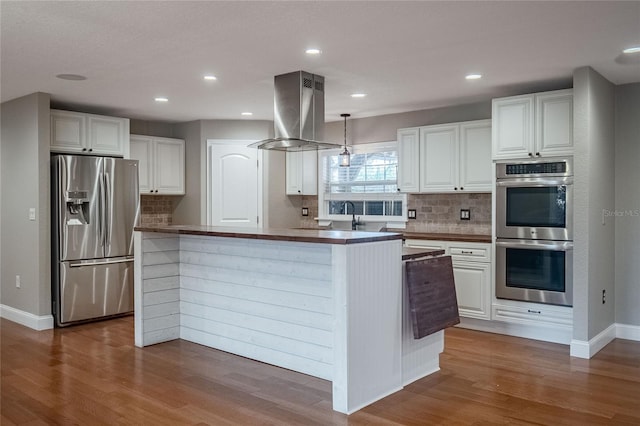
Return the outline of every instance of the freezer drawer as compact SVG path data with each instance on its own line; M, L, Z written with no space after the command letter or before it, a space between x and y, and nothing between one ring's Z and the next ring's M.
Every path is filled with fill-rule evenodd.
M60 279L56 294L59 301L56 308L56 321L58 326L64 326L76 322L129 313L133 312L133 258L121 258L119 259L105 259L98 262L60 262Z

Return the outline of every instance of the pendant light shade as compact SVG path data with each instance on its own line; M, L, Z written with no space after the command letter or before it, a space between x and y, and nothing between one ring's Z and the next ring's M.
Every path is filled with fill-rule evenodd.
M344 119L344 148L343 152L339 155L339 167L350 167L350 153L347 147L347 118L350 117L350 114L340 114Z

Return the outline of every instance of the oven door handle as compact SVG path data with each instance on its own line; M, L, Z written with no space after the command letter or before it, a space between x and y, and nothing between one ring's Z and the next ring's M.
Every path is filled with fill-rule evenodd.
M520 240L506 241L496 241L496 247L514 248L536 250L573 251L573 242L569 241L560 241L538 240Z
M566 177L564 178L524 178L504 179L500 179L496 180L496 187L535 187L552 186L573 185L573 177Z

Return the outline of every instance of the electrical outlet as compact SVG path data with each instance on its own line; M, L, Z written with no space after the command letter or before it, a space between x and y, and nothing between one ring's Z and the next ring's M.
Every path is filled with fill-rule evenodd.
M302 207L302 216L308 216L309 214L309 209L306 207Z
M21 279L20 275L16 275L15 282L16 288L21 288Z
M606 291L604 288L602 291L602 304L605 304L606 300Z
M417 216L416 209L408 209L407 213L408 215L408 219L416 219Z
M470 220L470 209L461 209L460 212L460 220Z

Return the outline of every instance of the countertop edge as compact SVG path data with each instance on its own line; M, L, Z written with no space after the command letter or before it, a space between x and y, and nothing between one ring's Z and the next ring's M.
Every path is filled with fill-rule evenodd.
M407 232L403 232L403 239L418 239L440 241L463 242L491 243L492 239L491 235L479 234L453 234L425 233Z
M404 236L400 233L380 232L307 230L273 229L232 228L226 229L217 227L199 226L168 225L164 226L136 226L134 231L186 235L209 236L215 237L237 238L273 241L285 241L344 245L395 240L400 240Z

